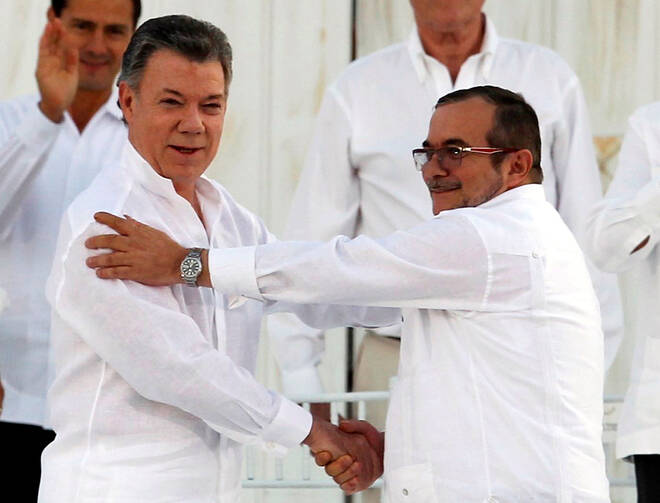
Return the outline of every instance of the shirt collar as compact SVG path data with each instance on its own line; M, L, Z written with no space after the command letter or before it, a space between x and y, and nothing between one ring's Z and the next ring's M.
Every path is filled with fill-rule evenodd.
M484 14L485 21L485 32L480 52L470 57L482 57L483 59L481 71L487 79L492 65L492 60L498 44L499 39L493 22ZM409 37L407 47L414 69L420 82L424 82L430 75L425 58L429 57L425 52L422 45L417 28L414 27Z
M505 204L511 201L522 199L529 199L541 202L546 202L545 193L542 184L530 183L510 189L480 205L479 208L487 208L496 206L501 204Z
M141 186L153 193L168 199L174 199L178 200L180 197L176 192L171 180L158 174L153 168L141 155L129 141L127 141L122 156L122 165ZM218 190L210 180L203 175L198 181L195 188L202 193L205 197L220 199L220 195Z
M104 111L108 113L119 120L123 120L123 114L118 104L118 87L114 86L110 96L106 102L104 106Z
M510 189L495 197L475 207L481 209L486 209L491 208L517 200L526 199L533 200L537 202L547 202L542 184L531 183ZM440 218L447 214L447 212L458 211L465 209L464 207L441 211L432 218Z

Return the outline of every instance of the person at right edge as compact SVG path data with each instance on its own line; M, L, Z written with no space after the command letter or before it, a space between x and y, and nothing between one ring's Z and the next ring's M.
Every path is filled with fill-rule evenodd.
M409 177L410 152L425 136L429 118L437 99L451 91L479 85L494 85L521 93L538 113L542 140L543 185L547 200L555 207L580 244L584 246L584 226L589 209L603 197L584 97L576 74L555 52L541 46L499 37L492 22L481 12L485 0L411 0L416 25L407 41L383 49L353 62L326 91L283 238L290 240L326 240L338 234L354 237L361 234L376 238L422 223L433 216L428 191L421 178ZM270 315L267 327L280 368L284 393L318 393L324 391L316 367L324 355L323 333L307 327L291 314ZM400 342L400 328L368 331L359 350L352 388L357 391L389 389L389 377L397 373ZM623 320L616 277L588 265L600 303L605 337L605 370L611 365L622 337ZM367 419L381 429L384 425L386 404L374 403L367 406Z
M636 286L634 297L629 303L631 311L630 334L636 341L629 384L619 422L616 450L617 456L634 462L639 503L654 503L660 501L660 385L660 315L658 311L658 300L660 296L660 259L657 246L660 236L660 101L640 108L631 116L619 157L619 164L604 200L595 206L588 222L588 250L594 262L605 271L626 272L631 283Z

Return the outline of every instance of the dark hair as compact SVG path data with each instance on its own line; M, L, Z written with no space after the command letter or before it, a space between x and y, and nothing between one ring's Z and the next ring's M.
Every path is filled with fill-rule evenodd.
M543 179L543 174L541 166L541 141L537 116L533 108L524 99L520 94L494 86L479 86L466 89L458 90L445 95L438 100L435 107L467 100L471 98L478 97L496 106L493 126L486 136L490 146L507 148L526 149L532 153L533 159L532 171L530 171L530 177L534 183L541 183ZM491 156L493 163L496 167L500 165L506 154L496 154Z
M56 17L61 17L62 10L67 7L67 0L51 0L51 6L53 10ZM133 6L133 27L136 28L141 12L141 0L132 0Z
M219 61L222 65L225 83L225 94L227 94L232 77L232 49L225 34L220 29L208 22L195 19L185 15L170 15L147 20L135 31L123 56L122 66L118 82L125 81L132 89L138 89L144 71L150 58L157 50L164 49L171 50L195 62Z

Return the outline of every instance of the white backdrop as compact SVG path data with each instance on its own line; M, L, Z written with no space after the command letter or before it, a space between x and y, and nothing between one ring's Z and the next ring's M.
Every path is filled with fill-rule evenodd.
M412 14L407 0L355 0L355 21L352 0L143 0L143 20L157 15L183 13L211 21L226 32L234 49L234 79L230 94L228 115L220 152L207 173L225 185L239 201L263 217L274 232L281 231L296 184L315 115L325 87L350 60L354 23L357 56L406 38L412 27ZM594 133L601 138L596 143L602 151L603 170L612 170L620 135L632 110L641 104L660 99L659 31L660 23L660 2L653 0L487 0L486 9L502 36L514 37L552 47L570 63L581 78L590 109ZM44 24L49 0L1 0L3 14L0 19L0 100L36 91L34 76L38 39ZM321 372L330 391L343 388L343 337L328 337L328 352ZM622 393L626 385L629 344L628 340L608 380L608 391ZM279 387L277 372L265 338L259 361L259 377L271 387ZM288 493L252 491L245 500L274 501L289 497ZM624 285L629 302L635 286ZM324 493L317 501L333 500ZM312 501L311 493L302 493L306 501ZM612 173L603 172L605 182Z

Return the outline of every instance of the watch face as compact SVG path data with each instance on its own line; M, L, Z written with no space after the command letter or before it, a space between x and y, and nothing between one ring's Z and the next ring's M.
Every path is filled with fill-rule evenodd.
M191 278L196 278L201 271L201 261L198 259L190 258L186 258L181 264L181 272L184 277Z

